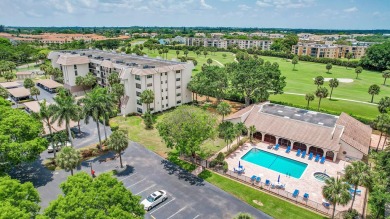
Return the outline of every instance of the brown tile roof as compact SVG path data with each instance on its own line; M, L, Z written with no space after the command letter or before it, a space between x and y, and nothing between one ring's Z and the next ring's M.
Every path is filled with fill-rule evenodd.
M43 80L38 80L37 83L38 85L38 83L43 85L48 88L53 89L60 87L64 86L63 85L51 79L41 79Z
M90 62L88 58L89 57L77 55L64 54L62 55L61 55L57 61L57 64L66 65L86 64L88 64Z
M27 89L23 87L17 87L19 88L8 89L8 92L13 96L17 98L23 97L30 96L30 91Z
M233 114L232 114L225 118L228 119L226 120L238 118L251 111L255 105L251 105L249 106L244 108L238 111Z
M342 113L336 123L345 127L341 139L342 140L351 146L367 155L369 150L370 142L372 131L371 127L362 123L350 116L345 113Z
M7 89L8 88L18 87L21 86L19 83L15 82L2 82L4 83L0 83L0 87L1 85L2 87Z
M26 102L22 104L29 109L30 109L30 111L37 113L40 111L40 106L38 101L29 101L31 102Z
M109 68L113 68L114 67L112 62L108 60L103 60L100 65L103 67Z

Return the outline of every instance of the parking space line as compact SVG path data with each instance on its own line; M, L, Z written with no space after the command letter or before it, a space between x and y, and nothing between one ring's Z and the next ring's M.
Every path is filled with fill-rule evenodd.
M151 214L155 212L164 206L171 202L175 200L175 198L172 199L160 206L154 210L149 213Z
M195 219L199 217L201 215L198 215L193 218L194 219Z
M133 184L126 187L127 188L131 187L147 179L145 178Z
M135 173L130 175L118 181L122 181L128 178L137 174L137 172Z
M166 219L170 219L171 218L186 208L188 206L186 206L182 208L175 213Z
M157 185L155 184L151 186L135 194L136 195L137 195L155 186Z

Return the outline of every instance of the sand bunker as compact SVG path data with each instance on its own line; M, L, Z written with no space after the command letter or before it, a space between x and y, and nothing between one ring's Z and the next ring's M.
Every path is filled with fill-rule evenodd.
M352 83L354 80L353 79L343 78L336 78L338 79L340 83ZM333 78L324 78L325 83L326 82L330 80L331 79ZM315 80L314 77L313 80Z

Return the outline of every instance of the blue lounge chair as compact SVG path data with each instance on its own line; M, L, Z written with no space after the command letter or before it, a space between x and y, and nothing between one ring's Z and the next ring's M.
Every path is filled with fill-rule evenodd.
M351 188L350 190L349 188L349 191L352 195L355 191L355 190ZM356 190L356 194L360 195L361 194L361 190L357 189L359 190Z
M286 153L289 153L291 149L291 146L288 146L286 150Z
M320 163L323 164L325 161L326 157L324 155L321 159Z
M258 183L261 181L261 177L257 177L256 180L257 184Z
M309 155L309 159L310 161L313 157L313 153L311 151Z
M303 199L308 199L309 198L309 194L307 193L305 193L303 197L305 198Z
M300 156L301 152L301 150L299 148L296 154L296 156Z
M279 144L276 144L274 148L276 150L278 150L280 146Z
M254 180L255 182L256 177L254 174L251 178L252 183Z
M299 190L295 189L293 193L293 197L297 197L299 193Z
M318 153L315 158L315 162L318 162L320 158L320 155Z
M269 186L270 184L270 180L267 179L265 183L266 186Z
M305 158L306 154L306 153L305 149L302 153L302 156L300 157Z

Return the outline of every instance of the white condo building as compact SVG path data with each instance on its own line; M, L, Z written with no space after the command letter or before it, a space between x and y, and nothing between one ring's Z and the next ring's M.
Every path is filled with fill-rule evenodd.
M155 95L155 101L150 106L152 112L158 112L187 103L192 101L192 94L187 88L187 84L189 83L194 66L192 62L185 63L181 62L164 60L125 54L121 54L97 50L77 50L73 51L59 51L51 52L48 57L51 61L53 67L59 68L63 73L64 83L64 87L70 90L73 95L83 95L82 87L76 85L76 76L85 76L89 72L93 73L97 78L97 84L103 87L108 85L108 76L114 72L118 72L122 84L124 84L125 94L121 102L121 113L125 115L133 112L142 113L146 112L146 104L142 104L140 100L140 96L143 91L148 89L153 91Z

